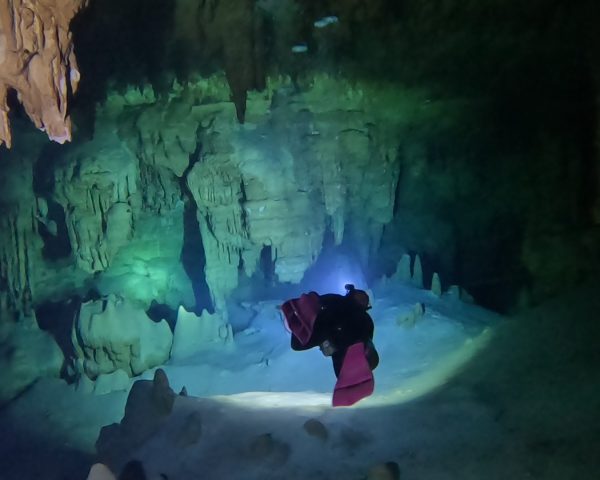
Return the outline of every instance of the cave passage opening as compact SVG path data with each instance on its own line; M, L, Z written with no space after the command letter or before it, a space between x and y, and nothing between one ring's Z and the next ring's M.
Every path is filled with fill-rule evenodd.
M273 257L273 251L271 245L264 245L260 253L259 264L259 268L264 280L266 286L270 285L277 281L275 270L275 263Z
M40 304L35 307L35 312L37 323L40 329L50 334L54 339L64 355L65 360L61 374L61 377L68 381L73 381L72 374L68 368L77 356L72 339L73 326L76 318L77 313L82 303L82 298L78 296L74 296L64 300L58 301L49 300Z
M210 312L214 312L214 307L211 300L210 291L204 273L206 265L206 258L201 235L199 223L197 217L197 211L195 203L188 189L184 187L183 192L187 192L184 201L184 234L183 245L180 257L181 264L191 281L194 294L195 302L194 312L199 315L205 309Z

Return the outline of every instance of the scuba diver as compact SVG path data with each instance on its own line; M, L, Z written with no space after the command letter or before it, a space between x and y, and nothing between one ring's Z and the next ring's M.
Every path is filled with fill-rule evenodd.
M370 308L368 294L362 290L355 289L354 285L348 284L346 288L346 295L332 294L319 295L314 291L295 299L288 300L281 306L286 322L286 326L291 333L291 349L298 351L307 350L318 346L325 357L331 357L335 374L338 380L334 391L333 406L350 405L371 394L374 387L372 372L379 364L379 357L372 341L374 332L374 322L367 312Z

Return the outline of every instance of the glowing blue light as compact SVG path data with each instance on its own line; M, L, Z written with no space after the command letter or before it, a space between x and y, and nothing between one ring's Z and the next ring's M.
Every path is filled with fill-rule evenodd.
M345 284L353 284L358 289L368 289L367 283L359 262L351 256L338 253L330 253L325 256L305 275L303 288L308 291L313 290L321 294L328 293L346 294Z
M352 262L348 257L342 257L336 261L336 265L332 272L333 273L332 286L333 292L336 293L345 294L346 290L345 286L351 284L360 289L364 289L368 288L364 275L361 268L357 262Z
M356 285L357 282L354 279L345 277L341 277L339 285L335 292L336 293L346 293L346 289L345 286L349 284Z

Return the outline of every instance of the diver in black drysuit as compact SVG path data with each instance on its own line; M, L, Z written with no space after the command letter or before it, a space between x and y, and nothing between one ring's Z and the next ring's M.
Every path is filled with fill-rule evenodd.
M319 295L321 303L321 310L315 320L312 333L306 345L302 345L295 335L291 334L291 349L298 351L303 351L318 346L325 356L331 356L336 377L339 375L347 349L352 345L359 342L364 342L367 359L371 370L375 369L379 362L379 358L372 341L374 332L374 323L367 311L369 307L367 294L361 290L355 290L352 285L347 285L347 295L331 294Z

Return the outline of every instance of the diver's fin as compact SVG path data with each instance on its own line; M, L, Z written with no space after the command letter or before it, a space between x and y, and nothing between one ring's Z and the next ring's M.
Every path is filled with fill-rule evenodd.
M318 294L314 292L300 295L301 297L289 300L282 304L281 309L284 315L286 322L286 326L299 341L303 346L307 344L312 334L315 321L318 314L321 308L320 299Z
M334 407L341 406L349 406L372 394L374 390L374 378L365 354L365 348L363 343L359 342L350 346L345 355L337 382L334 390L332 402Z

